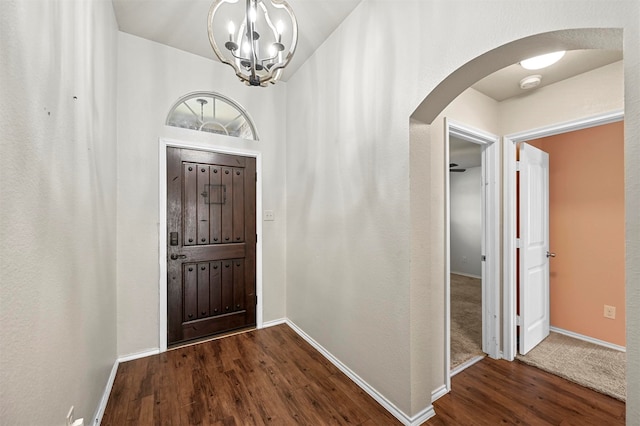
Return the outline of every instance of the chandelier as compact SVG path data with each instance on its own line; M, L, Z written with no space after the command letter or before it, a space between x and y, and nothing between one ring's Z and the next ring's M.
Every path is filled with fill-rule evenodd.
M208 17L208 35L212 48L220 61L233 67L237 76L248 85L265 87L269 83L274 84L280 77L283 69L290 61L295 51L297 40L297 21L291 8L285 0L246 0L245 7L242 7L243 0L215 0L211 6ZM218 40L224 40L221 50Z

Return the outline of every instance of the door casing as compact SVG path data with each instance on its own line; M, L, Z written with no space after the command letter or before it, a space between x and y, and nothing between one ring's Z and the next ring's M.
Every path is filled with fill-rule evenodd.
M483 207L484 213L482 251L486 258L482 265L482 350L491 357L496 359L500 357L500 249L499 245L500 219L499 215L500 209L499 179L500 155L499 137L452 120L445 118L445 249L445 366L446 388L447 393L451 389L450 352L451 337L450 332L450 210L449 144L449 136L454 135L461 139L484 146L482 157L483 193Z
M503 310L503 352L502 357L510 361L514 360L517 352L516 323L516 231L517 215L516 201L516 144L527 140L541 138L616 122L624 120L624 110L615 110L609 112L512 134L503 137Z
M167 348L167 239L166 231L167 227L167 215L166 154L167 147L174 147L192 149L219 153L252 157L256 159L257 180L256 185L256 232L258 236L256 246L256 293L257 297L256 316L256 325L258 329L263 327L262 258L262 157L260 152L246 149L237 149L206 143L165 138L161 137L159 141L159 224L158 228L159 234L159 342L160 352L165 352Z

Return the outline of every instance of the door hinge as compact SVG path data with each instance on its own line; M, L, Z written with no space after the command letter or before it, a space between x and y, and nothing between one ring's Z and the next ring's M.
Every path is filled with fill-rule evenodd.
M255 174L255 180L257 183L257 179L258 175L257 177L257 171Z
M258 298L257 294L253 297L255 297L255 304L257 307L258 302Z
M256 234L256 244L258 241L258 234Z
M481 261L486 261L486 255L481 255Z
M520 238L516 238L515 244L516 248L521 248L520 245Z
M516 161L516 165L515 169L516 171L520 171L520 161Z
M521 316L517 315L516 318L516 325L518 326L522 326L522 321Z

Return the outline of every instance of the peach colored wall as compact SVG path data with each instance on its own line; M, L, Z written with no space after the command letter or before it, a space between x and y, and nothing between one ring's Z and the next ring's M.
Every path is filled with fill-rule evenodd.
M625 347L625 234L623 121L601 126L544 138L527 142L549 153L550 165L550 250L558 255L550 261L550 325ZM605 304L616 307L616 318L612 320L603 316L603 308Z

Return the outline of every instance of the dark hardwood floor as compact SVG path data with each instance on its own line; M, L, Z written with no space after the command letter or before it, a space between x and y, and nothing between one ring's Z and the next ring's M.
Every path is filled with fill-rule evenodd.
M363 425L399 425L398 421L285 324L260 330L256 330L169 351L162 354L120 364L102 422L103 425L277 425L299 424L304 425L348 424ZM485 359L452 378L452 392L435 402L436 416L424 425L625 425L625 404L621 402L519 362Z
M265 424L284 425L292 424L315 425L333 424L398 425L398 421L285 324L172 350L162 354L120 364L101 425L261 425Z
M452 378L452 391L434 403L436 417L431 418L424 424L437 426L450 425L567 425L585 426L590 425L603 425L612 426L625 424L625 404L618 400L583 387L572 382L517 361L511 362L487 358L463 371Z

